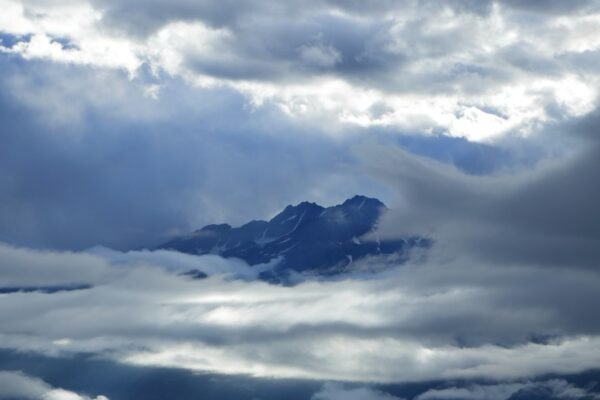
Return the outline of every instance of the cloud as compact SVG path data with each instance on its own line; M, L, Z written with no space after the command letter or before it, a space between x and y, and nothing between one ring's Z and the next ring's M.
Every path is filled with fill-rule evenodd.
M85 291L9 291L0 295L0 344L5 348L62 356L86 353L124 363L279 378L303 378L361 382L417 382L453 379L504 380L503 384L437 389L426 396L479 394L502 397L523 380L546 374L575 373L600 366L598 304L600 244L597 174L599 155L595 54L600 46L596 3L579 0L568 10L553 0L534 6L511 2L440 1L408 2L400 10L395 2L256 2L243 2L231 7L204 2L86 1L3 1L0 20L0 127L0 281L6 288L85 285ZM239 261L145 250L122 252L93 245L132 249L214 222L241 223L253 218L267 218L287 204L307 199L332 204L366 188L382 196L399 193L377 235L393 237L417 232L436 240L431 251L400 267L385 259L366 259L348 279L309 280L292 287L280 287L253 280L257 272ZM465 139L462 146L497 155L500 165L472 175L430 158L452 162L459 150L444 154L449 135L498 144L478 147ZM387 396L376 388L326 386L318 396ZM553 382L540 389L567 397L578 389ZM192 268L209 274L198 281L182 274ZM410 144L403 132L429 137ZM521 154L518 163L501 149ZM428 159L394 146L398 143ZM373 135L375 144L362 139Z
M119 248L151 246L165 241L174 235L186 233L210 223L242 224L252 219L269 218L289 204L309 199L324 204L334 204L363 191L368 177L356 178L349 143L317 134L318 128L291 120L273 107L251 108L239 94L226 89L193 89L178 80L161 83L159 101L145 95L147 82L141 78L131 81L122 73L79 67L71 67L2 58L0 86L1 161L0 184L0 239L17 244L72 249L103 245ZM371 196L385 192L373 183Z
M441 389L429 389L414 397L415 400L450 400L454 399L461 400L478 400L482 399L491 400L504 400L530 398L525 396L532 396L536 398L553 399L595 399L600 398L598 394L577 386L562 379L550 379L552 380L489 384L467 384L463 386L454 386ZM312 396L311 400L335 400L339 399L360 400L393 400L398 398L386 392L368 387L356 387L348 388L338 384L326 383L321 390Z
M541 396L546 399L595 399L600 398L600 394L592 393L585 389L580 388L561 379L553 379L548 381L517 383L506 383L490 385L473 385L466 387L453 387L442 389L431 389L418 396L415 400L432 400L441 399L445 400L456 399L466 400L473 399L503 400L518 399L528 395Z
M184 254L172 251L162 250L151 251L147 250L122 252L100 247L96 247L85 252L61 252L14 247L0 242L0 288L8 289L15 288L56 288L85 287L105 284L117 280L131 268L159 268L175 274L184 274L196 270L200 267L202 272L208 275L223 275L238 279L255 280L262 269L270 268L269 264L255 266L251 267L241 260L233 259L227 260L215 255L205 255L201 256Z
M596 315L598 275L585 269L559 269L548 275L543 267L498 268L465 258L449 263L419 261L372 275L357 274L354 279L304 282L290 288L255 281L231 279L245 271L239 262L203 256L184 256L162 251L121 253L95 249L94 254L41 252L4 246L13 253L14 265L41 264L45 256L48 268L80 263L80 268L100 263L109 271L86 290L45 293L14 293L2 295L0 313L3 323L0 335L3 348L61 356L89 353L134 365L173 367L226 374L247 374L258 377L301 378L363 382L405 382L444 379L521 379L550 373L565 374L596 368L600 363L597 352L599 328ZM207 279L195 280L180 273L189 267L210 272ZM32 282L40 282L34 270L29 270ZM556 296L557 292L571 293L567 296ZM490 320L489 310L494 310L494 320Z
M109 277L111 272L108 264L101 259L88 254L74 253L61 253L45 251L33 251L29 249L17 248L0 243L0 267L2 271L0 275L0 287L9 287L67 286L79 284L92 284L104 281Z
M216 255L193 255L165 250L145 250L121 252L107 248L99 247L95 247L86 251L113 265L124 265L126 268L133 265L144 266L156 266L172 272L183 274L201 268L200 271L208 275L224 275L239 279L253 280L257 279L260 272L271 267L277 261L275 260L271 263L250 266L240 259L226 259Z
M29 376L18 371L0 371L0 399L13 399L17 398L31 400L108 400L107 397L100 395L93 398L70 391L59 388L55 388L43 381L37 378Z
M422 394L417 397L418 400L430 400L441 399L445 400L456 399L466 400L473 399L506 400L526 385L522 384L516 383L507 383L509 384L489 385L475 385L465 388L459 388L455 387L442 389L431 389Z
M337 384L325 384L322 389L311 397L311 400L399 400L399 398L377 390L365 387L351 388L345 388L344 386Z
M594 172L598 167L599 144L593 127L598 118L597 111L583 117L549 126L546 138L554 138L553 134L569 135L579 141L567 155L548 159L527 171L502 173L496 176L470 176L441 164L411 155L402 150L376 145L370 149L363 148L365 164L376 175L398 189L397 203L391 206L395 211L387 215L388 222L383 221L380 234L396 235L400 231L419 231L436 238L442 253L463 254L504 265L528 264L597 268L600 234L597 223L598 211L592 199L600 195L596 189Z
M533 3L526 2L522 2L515 0L504 0L500 3L519 9L522 9L538 13L563 14L592 12L597 11L599 6L595 1L587 0L577 0L571 3L567 6L565 3L555 0L546 0Z
M298 49L300 58L304 63L321 68L325 68L332 67L341 60L341 55L336 49L330 46L316 45L312 46L302 46Z
M515 132L526 135L536 132L539 125L555 119L555 111L568 116L576 116L592 109L596 103L598 74L582 57L598 49L598 7L593 1L583 0L565 6L555 1L536 2L535 6L513 1L406 1L400 9L395 2L387 2L291 1L284 4L270 0L239 2L229 6L203 1L152 2L99 0L88 1L20 2L5 0L5 16L0 21L0 30L16 39L0 47L1 51L29 59L124 70L133 77L149 66L156 77L164 73L181 78L192 85L230 87L257 103L274 105L298 118L338 128L348 124L359 126L387 126L395 129L429 131L440 129L454 136L463 136L480 141L492 141ZM371 114L371 106L384 101L394 111L379 119ZM499 109L506 118L495 119L485 109Z
M126 249L149 246L164 242L174 235L186 233L210 223L242 224L252 219L269 218L289 204L310 200L325 205L338 203L359 192L388 201L391 191L364 173L351 152L352 146L361 145L361 136L396 137L395 131L348 130L341 138L322 134L326 128L294 119L274 106L251 107L240 94L225 88L202 89L189 87L178 79L158 83L151 77L140 77L133 80L118 72L4 58L1 65L4 73L0 85L2 156L0 160L0 239L15 244L66 249L80 249L97 245ZM411 151L458 164L472 171L488 172L515 163L509 151L442 136L426 136L416 133L411 136L399 136L398 141ZM148 88L158 92L158 100L148 95ZM311 104L297 103L294 108L311 108ZM538 158L528 148L526 160ZM471 159L484 167L469 166Z

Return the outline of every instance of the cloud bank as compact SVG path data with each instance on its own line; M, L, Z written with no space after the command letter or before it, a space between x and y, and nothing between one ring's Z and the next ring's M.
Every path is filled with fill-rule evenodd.
M578 116L594 108L598 75L594 62L598 53L598 2L585 0L563 4L553 1L537 1L535 6L516 1L421 1L387 2L291 1L284 4L274 1L244 2L227 5L183 0L160 2L94 0L41 2L4 0L0 30L12 37L1 49L28 59L123 70L133 77L148 69L154 75L167 74L204 87L230 87L248 96L254 104L270 103L292 116L312 120L329 127L327 133L344 132L343 126L389 126L400 130L441 131L478 140L491 140L511 132L535 133L541 124L566 116ZM160 95L161 80L148 86L151 96ZM383 106L387 113L372 113L373 109Z
M215 256L183 256L165 251L124 253L97 250L93 253L46 253L3 245L2 270L6 271L4 261L36 278L35 284L40 286L45 272L54 284L72 282L88 284L91 288L53 293L19 292L2 295L0 305L2 347L65 356L90 352L122 362L141 365L174 367L230 374L248 374L260 377L303 378L365 382L401 382L475 378L511 380L553 373L566 374L597 368L600 364L597 352L600 326L595 316L600 280L595 270L559 268L547 275L543 266L496 267L461 257L450 262L418 261L364 278L327 281L308 281L292 287L280 287L257 281L236 279L245 269L239 261L215 260ZM180 273L191 266L209 273L208 279L195 280ZM3 275L3 283L27 285L22 275ZM79 274L70 268L79 263ZM556 296L557 292L571 293L567 296Z
M90 397L62 389L53 387L41 380L27 375L17 371L0 371L0 399L10 399L45 400L109 400L104 396Z

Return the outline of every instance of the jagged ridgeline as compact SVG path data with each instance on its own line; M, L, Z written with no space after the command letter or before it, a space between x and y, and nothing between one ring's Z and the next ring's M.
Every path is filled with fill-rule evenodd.
M286 271L328 273L333 273L345 270L351 263L367 256L398 254L400 261L410 248L417 246L424 247L429 245L429 241L418 237L409 237L392 240L379 240L376 235L365 236L374 231L381 215L388 209L380 200L363 196L356 196L337 206L325 208L315 203L303 202L295 206L288 206L269 221L255 220L239 227L234 228L227 224L208 225L183 237L176 238L158 247L193 254L217 254L222 256L239 258L251 265L262 264L278 259L275 270L281 272Z

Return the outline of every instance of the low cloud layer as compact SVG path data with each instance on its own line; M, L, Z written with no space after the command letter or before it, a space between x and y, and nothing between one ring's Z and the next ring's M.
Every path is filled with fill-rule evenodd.
M417 400L514 400L528 398L541 398L549 400L567 399L580 400L592 400L600 398L600 395L585 388L581 388L562 379L547 380L492 384L471 384L460 386L451 386L435 389L429 389L413 398ZM381 390L371 387L348 387L338 384L325 384L321 390L313 395L312 400L402 400L400 398Z
M45 400L109 400L104 396L90 397L59 388L55 388L43 381L34 377L29 376L18 371L0 371L0 399Z
M597 273L584 269L558 269L546 275L544 267L528 266L496 268L461 257L447 263L419 261L379 273L338 281L309 281L287 288L261 282L235 279L247 268L236 261L216 260L214 256L183 256L168 252L119 253L97 250L93 253L42 253L3 245L4 257L16 269L24 268L32 276L45 276L32 270L34 268L52 275L55 284L63 267L67 269L68 282L88 283L92 288L52 293L20 292L2 295L0 305L2 347L64 356L90 352L125 363L267 377L327 379L351 381L395 382L477 378L494 379L518 379L552 373L575 373L600 366L596 349L600 340L600 326L594 317L600 300L596 289L600 283ZM211 275L204 280L195 280L180 274L193 265ZM86 268L93 265L104 274L90 275ZM80 274L68 269L71 264L80 264ZM567 296L556 296L556 292L571 293ZM20 285L28 284L18 275ZM10 275L2 280L10 283Z
M563 380L558 379L548 380L549 381L517 383L510 383L491 385L473 385L466 387L453 387L442 389L432 389L418 396L416 400L446 400L455 399L468 400L472 399L503 400L508 400L514 398L531 398L558 399L587 399L591 400L600 398L600 395L591 392L585 389L573 385Z
M399 398L378 390L366 387L352 388L345 388L344 386L337 384L326 384L322 389L311 397L311 400L401 400Z

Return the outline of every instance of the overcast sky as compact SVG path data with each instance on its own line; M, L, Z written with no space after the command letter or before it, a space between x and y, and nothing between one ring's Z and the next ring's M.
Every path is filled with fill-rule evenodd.
M305 387L307 400L368 399L516 399L531 391L557 399L598 398L600 390L567 377L600 368L600 221L598 172L600 168L600 1L374 0L239 0L0 0L0 290L0 398L112 400L128 396L80 383L84 380L33 368L42 361L17 362L3 354L17 350L71 361L83 353L124 368L177 368L181 371L258 379L275 378L284 388L261 393L266 399L291 389L288 378L318 382ZM434 245L402 266L383 258L364 259L343 279L309 280L289 288L258 282L256 270L238 260L144 249L211 223L241 224L254 219L269 219L287 205L307 200L330 206L356 194L380 198L391 208L379 225L378 238L418 235L432 238ZM439 382L408 393L385 385ZM194 281L180 274L198 267L210 277ZM32 290L41 286L81 289L48 293ZM17 286L34 291L11 294ZM240 388L260 384L239 380Z

